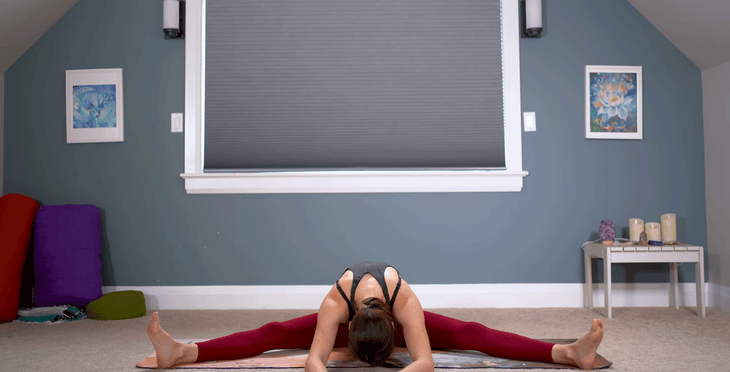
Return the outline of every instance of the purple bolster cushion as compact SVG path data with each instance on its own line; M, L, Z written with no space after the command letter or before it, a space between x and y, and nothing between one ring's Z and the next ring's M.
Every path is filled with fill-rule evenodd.
M41 206L36 216L34 236L34 272L36 280L34 295L35 307L64 305L84 306L102 296L101 267L101 226L99 209L93 205L62 205L60 206Z

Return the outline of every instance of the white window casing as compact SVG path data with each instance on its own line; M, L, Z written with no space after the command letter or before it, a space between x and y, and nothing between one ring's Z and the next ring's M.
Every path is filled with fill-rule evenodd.
M504 123L506 170L412 170L270 171L220 173L216 172L203 172L204 115L205 49L205 9L204 0L186 0L185 79L185 169L181 176L185 181L186 192L190 194L263 193L389 193L412 192L518 192L522 189L524 177L528 174L522 168L521 111L518 1L503 0L502 7Z

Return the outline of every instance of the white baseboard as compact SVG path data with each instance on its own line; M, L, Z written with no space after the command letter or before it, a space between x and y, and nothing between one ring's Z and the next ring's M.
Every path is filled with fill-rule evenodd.
M126 290L136 290L144 293L147 308L153 310L169 310L173 309L188 310L209 309L213 310L236 309L318 309L322 299L330 289L329 285L313 286L142 286L138 287L120 286L107 286L102 288L104 293ZM461 284L439 285L411 285L425 309L446 308L540 308L583 307L583 284L577 283L561 284ZM660 307L669 306L669 283L613 283L613 307ZM730 288L706 283L706 305L730 311ZM679 298L680 306L696 306L695 283L680 283ZM604 306L604 292L602 284L593 284L593 299L595 308Z
M730 288L715 284L711 283L709 286L708 296L709 302L709 306L717 308L725 312L730 312Z

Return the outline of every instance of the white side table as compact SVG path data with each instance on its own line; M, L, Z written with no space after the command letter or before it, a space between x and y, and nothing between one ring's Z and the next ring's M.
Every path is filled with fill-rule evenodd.
M605 301L607 317L612 318L611 283L611 264L616 263L670 263L670 305L679 308L678 293L678 279L677 262L695 262L696 277L697 316L706 317L704 285L704 262L703 247L690 245L640 246L626 246L604 245L600 243L588 243L584 246L585 264L585 274L586 280L584 292L585 303L589 309L593 311L592 280L592 258L602 258L604 263Z

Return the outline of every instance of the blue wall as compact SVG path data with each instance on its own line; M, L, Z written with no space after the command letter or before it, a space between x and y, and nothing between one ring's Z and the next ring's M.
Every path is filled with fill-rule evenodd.
M679 240L706 246L706 230L701 71L625 0L545 0L545 36L537 40L521 39L523 110L537 112L537 132L523 133L525 185L520 193L216 195L187 195L182 184L184 135L170 133L170 112L184 112L184 42L163 39L160 2L145 0L106 1L81 0L5 73L4 193L24 193L48 205L92 203L102 208L104 245L102 254L104 286L331 284L347 265L364 259L388 261L400 269L410 283L582 283L582 242L596 239L601 219L612 219L624 237L630 216L654 222L667 212L677 213ZM644 139L640 141L584 140L584 65L643 65ZM65 144L65 69L120 68L124 71L125 139L123 143ZM614 265L614 281L668 282L666 266ZM694 281L694 268L684 264L680 269L681 281Z

